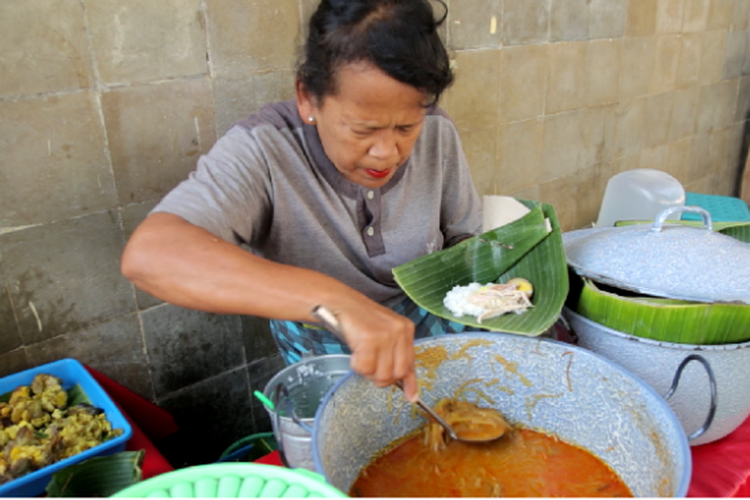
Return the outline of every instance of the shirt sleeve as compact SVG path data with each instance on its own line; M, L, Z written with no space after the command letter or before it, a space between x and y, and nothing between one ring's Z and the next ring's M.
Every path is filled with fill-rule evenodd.
M444 235L446 248L454 245L467 238L481 234L482 226L482 209L481 200L475 187L458 132L452 122L447 118L441 132L443 136L441 141L445 149L442 154L444 176L441 212L441 229Z
M177 215L227 241L236 244L248 244L263 237L271 209L269 172L260 147L251 132L240 127L234 127L218 140L209 152L198 160L197 169L167 195L150 213L165 212Z

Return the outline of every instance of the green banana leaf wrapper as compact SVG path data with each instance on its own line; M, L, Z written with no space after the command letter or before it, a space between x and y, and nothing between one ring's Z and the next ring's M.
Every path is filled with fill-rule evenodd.
M140 481L142 476L142 466L145 455L145 450L126 451L107 456L94 457L73 465L54 473L46 489L47 497L73 497L77 498L90 497L108 497Z
M415 303L437 316L480 329L532 336L538 336L550 328L558 319L568 293L568 278L566 261L559 222L551 205L525 200L518 200L530 209L529 213L514 222L465 240L453 247L418 258L394 269L393 274L398 284ZM444 296L455 286L465 286L471 283L502 283L513 277L523 277L533 284L532 307L520 314L511 313L480 322L473 316L455 317L443 304Z
M712 345L738 343L750 340L750 306L730 303L704 303L635 295L628 295L623 291L612 291L587 279L579 277L573 273L570 280L577 280L572 286L571 295L575 295L575 300L571 300L569 306L586 318L618 331L639 337L668 342L699 345ZM750 244L750 222L714 222L713 230ZM674 223L696 227L703 227L702 221L668 221ZM645 221L618 222L616 226L652 223Z
M636 336L655 340L679 343L701 345L737 343L750 340L750 306L724 303L704 303L648 297L625 297L602 290L588 279L583 279L583 286L577 308L578 313L591 320L613 329Z

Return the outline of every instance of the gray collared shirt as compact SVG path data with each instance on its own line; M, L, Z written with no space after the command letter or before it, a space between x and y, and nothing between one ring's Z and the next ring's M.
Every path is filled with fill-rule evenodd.
M274 261L319 271L337 279L385 305L393 305L404 297L392 275L392 269L423 255L442 249L481 232L481 202L473 184L457 131L448 117L438 108L429 110L412 154L387 184L378 189L370 189L349 181L337 170L325 154L315 126L304 124L293 100L269 105L232 127L198 162L197 169L161 201L153 211L175 214L232 243L247 245L254 253Z

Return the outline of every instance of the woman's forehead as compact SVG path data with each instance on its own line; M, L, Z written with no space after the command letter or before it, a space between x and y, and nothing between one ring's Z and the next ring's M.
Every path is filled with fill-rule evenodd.
M324 98L321 108L325 108L343 115L349 120L365 122L381 122L385 117L390 121L397 118L399 122L409 121L420 122L426 111L425 104L428 98L424 92L409 85L398 81L369 63L354 63L343 66L336 71L336 92Z

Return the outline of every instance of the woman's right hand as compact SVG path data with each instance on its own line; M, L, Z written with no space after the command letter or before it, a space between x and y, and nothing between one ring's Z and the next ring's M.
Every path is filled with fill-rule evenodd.
M413 403L418 398L418 389L414 363L414 322L379 304L367 300L363 303L351 304L345 309L332 308L331 312L337 317L342 339L352 351L351 364L352 370L371 380L379 387L386 387L399 380L403 380L405 397Z

